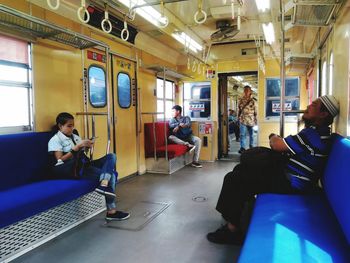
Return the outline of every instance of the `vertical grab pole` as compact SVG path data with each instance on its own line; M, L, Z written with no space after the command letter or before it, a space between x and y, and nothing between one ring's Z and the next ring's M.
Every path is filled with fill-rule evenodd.
M92 137L95 138L95 115L91 115L92 131ZM93 145L90 150L90 160L93 160L94 146L95 145Z
M82 70L82 77L83 95L84 111L85 113L88 112L88 105L87 100L88 102L87 96L88 96L87 92L88 78L87 72L85 72L85 67L84 69L85 62L84 64L85 58L84 60L85 51L81 49ZM83 116L84 120L84 137L85 135L88 139L89 137L89 125L88 116L86 115Z
M285 32L284 25L285 27L284 10L284 5L282 0L280 0L280 5L281 25L281 48L280 69L280 79L281 83L280 110L280 137L284 137L284 108L285 80L285 60L284 62L285 56Z
M163 67L163 106L164 112L163 116L164 128L165 146L165 159L168 160L168 148L167 137L166 120L166 115L165 117L166 109L166 84L165 73L166 69L167 68Z
M111 110L110 99L110 92L109 87L110 89L109 80L110 82L109 75L109 61L110 63L109 54L109 48L107 47L105 48L106 64L106 81L107 99L107 141L106 153L107 155L110 151L111 137L111 122L110 117L111 119L111 115L110 108Z
M152 119L153 131L154 147L154 158L155 162L157 160L156 145L156 132L154 118L154 114L152 114Z

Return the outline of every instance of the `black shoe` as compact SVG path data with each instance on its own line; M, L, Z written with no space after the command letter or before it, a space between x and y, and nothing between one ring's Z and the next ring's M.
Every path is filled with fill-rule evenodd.
M192 162L191 166L194 167L198 168L202 168L202 165L200 163L196 162Z
M105 219L110 221L114 220L112 221L120 221L128 219L130 217L130 213L128 213L120 211L116 211L115 213L111 214L107 213Z
M247 150L243 149L245 148L240 148L238 152L239 153L241 154L242 153Z
M240 231L231 232L228 228L226 224L215 231L207 234L207 238L210 242L218 244L231 244L241 246L243 243L243 239L241 234Z

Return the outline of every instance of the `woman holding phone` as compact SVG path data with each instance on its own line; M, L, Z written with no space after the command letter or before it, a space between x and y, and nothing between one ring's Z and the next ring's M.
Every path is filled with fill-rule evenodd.
M116 210L115 196L115 191L117 180L117 172L115 171L116 163L116 155L111 153L99 159L89 162L86 166L83 161L88 159L85 155L85 150L92 147L94 143L94 139L82 139L77 135L73 133L74 127L74 117L70 114L66 112L61 112L56 118L56 124L55 128L57 132L55 134L50 140L48 144L48 151L53 154L55 162L52 166L52 170L56 178L79 178L79 176L87 178L91 178L99 181L99 186L94 190L97 192L104 195L106 199L107 210L106 219L109 220L124 220L129 218L131 214Z

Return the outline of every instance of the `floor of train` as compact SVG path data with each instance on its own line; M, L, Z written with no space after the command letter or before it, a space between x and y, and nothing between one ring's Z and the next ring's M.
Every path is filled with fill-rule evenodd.
M236 262L240 251L240 247L225 245L218 245L208 242L206 238L207 232L213 231L223 222L219 214L215 209L216 203L224 175L231 170L235 164L234 162L217 162L213 163L203 163L203 169L186 167L171 175L144 174L118 185L117 194L119 200L131 200L135 201L150 200L160 202L170 202L171 205L140 231L130 231L104 227L104 213L93 218L53 240L15 260L15 262L33 262L37 263L44 262L95 262L142 262L159 263L168 262L185 263L208 262L212 263L219 262ZM195 196L202 196L207 197L207 202L195 202L191 199Z

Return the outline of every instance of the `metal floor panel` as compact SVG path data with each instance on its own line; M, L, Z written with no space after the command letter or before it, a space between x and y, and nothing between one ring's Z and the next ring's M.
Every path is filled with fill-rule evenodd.
M213 163L203 163L203 169L186 167L168 176L157 174L146 174L119 184L117 188L117 207L130 207L143 200L157 200L172 203L169 207L159 215L154 218L152 222L139 231L129 231L105 227L104 222L105 213L101 213L80 225L32 251L15 260L16 263L73 263L77 262L94 263L116 262L131 263L139 262L148 263L229 263L237 261L240 248L235 246L221 245L212 244L206 240L206 234L217 229L222 222L220 215L215 209L215 207L225 174L232 170L235 163L231 162L217 162ZM191 199L197 196L202 196L207 198L205 202L196 202Z

